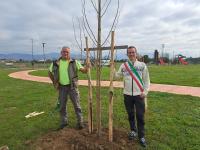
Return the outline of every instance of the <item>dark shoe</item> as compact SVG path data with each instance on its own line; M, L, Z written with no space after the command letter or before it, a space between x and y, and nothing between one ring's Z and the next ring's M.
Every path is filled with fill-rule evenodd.
M66 127L67 125L68 127L68 123L64 123L66 124L61 124L57 130L60 130Z
M77 123L77 128L81 130L82 129L84 128L84 124L82 122L78 122L80 123Z
M139 141L141 146L146 147L147 146L145 138L143 137L142 139L141 137Z
M136 138L137 137L137 133L134 131L130 131L128 135L129 140L132 140Z

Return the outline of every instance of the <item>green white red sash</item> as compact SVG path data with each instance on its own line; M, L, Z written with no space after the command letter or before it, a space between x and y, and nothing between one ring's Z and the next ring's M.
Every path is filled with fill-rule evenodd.
M135 81L141 92L145 91L144 90L143 85L144 85L142 80L137 71L134 67L131 62L127 61L129 62L125 62L124 64L126 69L129 73L134 81Z

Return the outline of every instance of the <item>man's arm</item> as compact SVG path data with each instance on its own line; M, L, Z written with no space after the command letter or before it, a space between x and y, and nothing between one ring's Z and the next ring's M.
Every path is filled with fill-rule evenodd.
M52 63L49 68L48 75L53 84L54 88L58 90L59 86L59 84L58 83L54 81L54 76L52 72L53 67L53 63Z
M53 72L48 71L48 75L51 80L53 84L54 88L58 90L59 88L59 83L58 83L54 81L54 77L52 73Z
M122 77L123 75L122 71L123 65L123 63L119 68L117 72L116 71L115 67L114 70L114 79L118 79Z
M144 85L144 91L145 97L147 95L150 87L150 81L148 69L146 65L145 66L145 67L143 71L142 77Z
M52 71L53 67L53 63L51 63L48 71L48 75L52 82L54 82L54 77Z
M52 72L48 71L48 75L52 82L54 82L54 78Z
M87 73L88 71L89 66L86 65L85 67L82 66L80 62L76 60L76 65L77 69L83 73Z

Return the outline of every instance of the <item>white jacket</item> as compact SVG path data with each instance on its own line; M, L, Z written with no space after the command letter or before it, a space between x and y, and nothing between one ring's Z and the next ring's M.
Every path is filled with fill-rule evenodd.
M133 96L140 95L141 93L141 91L135 81L131 76L125 67L124 63L120 66L119 70L115 73L115 78L118 78L123 77L124 83L124 90L123 92L124 94ZM141 62L140 62L136 60L133 65L135 69L136 69L144 84L143 85L144 91L142 92L146 95L147 95L149 90L150 84L149 74L148 69L145 63Z

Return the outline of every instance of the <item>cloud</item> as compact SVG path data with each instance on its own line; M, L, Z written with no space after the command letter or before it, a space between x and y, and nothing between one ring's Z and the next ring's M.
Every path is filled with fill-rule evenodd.
M127 1L120 0L120 16L116 30L116 44L118 45L122 44L135 45L139 50L144 51L152 52L156 49L161 50L161 44L165 43L166 52L172 53L174 51L178 53L180 48L188 56L199 56L200 44L199 42L200 38L200 0L147 0L143 1L137 0L125 0ZM34 38L34 49L35 53L42 53L42 42L46 42L46 51L51 52L58 51L59 47L66 45L70 46L74 49L76 49L73 30L72 18L80 17L82 15L81 0L66 0L68 1L58 0L55 1L51 0L7 0L0 3L0 53L21 52L29 53L31 48L31 38ZM108 33L116 12L117 4L117 0L112 0L107 12L102 19L102 42L108 34ZM87 4L86 12L88 17L88 21L90 24L95 36L97 35L97 20L95 12L90 1L86 0ZM78 24L75 22L76 31L78 32Z

